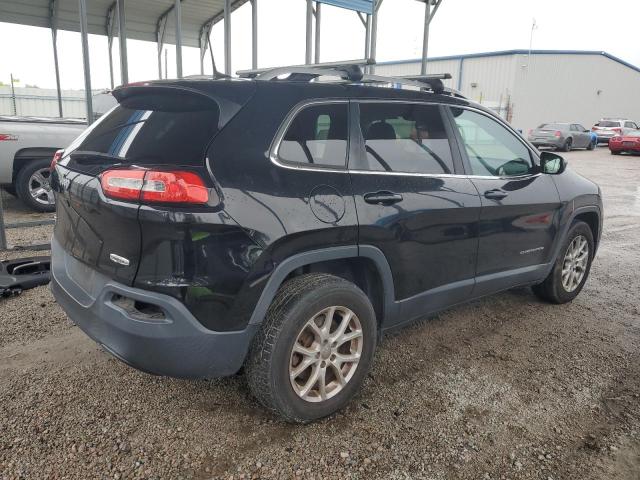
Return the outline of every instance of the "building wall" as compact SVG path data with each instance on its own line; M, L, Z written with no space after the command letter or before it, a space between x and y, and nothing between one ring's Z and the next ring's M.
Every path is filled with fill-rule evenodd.
M19 116L58 117L59 113L58 106L57 93L55 89L47 89L20 87L15 87L15 113ZM84 91L79 90L62 90L63 116L69 118L86 118ZM10 86L0 86L0 115L14 115L14 103Z
M640 122L640 72L601 55L533 55L527 68L525 59L519 58L516 75L512 124L525 130L536 126L543 122L560 121L582 123L587 129L603 117L624 117Z
M581 123L588 129L602 117L623 116L640 122L640 95L634 94L640 91L640 72L599 54L554 54L514 54L482 57L433 60L428 63L428 73L452 73L453 79L446 82L447 86L459 89L465 96L492 109L511 122L514 127L526 131L544 122L561 121ZM376 67L376 73L387 75L399 75L416 74L420 73L420 63L416 61L411 63L381 64Z

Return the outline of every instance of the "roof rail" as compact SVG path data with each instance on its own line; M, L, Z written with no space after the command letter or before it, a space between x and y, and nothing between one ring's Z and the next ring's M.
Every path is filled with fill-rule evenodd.
M363 74L361 67L371 65L376 62L371 59L363 59L359 60L319 63L315 64L306 64L282 67L242 70L236 72L238 76L245 78L253 78L261 80L273 80L280 76L290 74L288 80L297 79L295 80L307 81L320 76L336 76L353 81L358 81L362 78Z

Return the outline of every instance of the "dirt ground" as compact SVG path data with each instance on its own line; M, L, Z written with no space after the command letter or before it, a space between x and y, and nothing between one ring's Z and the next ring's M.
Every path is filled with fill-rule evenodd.
M329 419L307 426L288 425L262 411L250 397L242 376L212 381L185 381L151 376L129 368L102 351L67 319L44 286L15 297L0 300L0 479L31 478L212 478L511 479L574 480L640 479L640 205L640 157L613 157L603 148L566 154L572 168L601 184L605 198L606 219L602 243L584 291L571 305L555 306L539 302L528 289L508 292L442 313L383 341L363 391L347 409ZM35 232L15 231L10 235L23 241L50 234L45 228ZM31 217L11 201L7 206L11 219Z

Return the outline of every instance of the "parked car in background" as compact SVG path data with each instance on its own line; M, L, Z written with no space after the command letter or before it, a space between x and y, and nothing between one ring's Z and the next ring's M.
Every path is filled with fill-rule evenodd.
M569 123L553 122L555 123L545 123L530 131L528 138L531 143L537 147L548 147L558 149L567 152L575 148L586 148L590 150L594 149L596 145L592 140L590 132L581 125Z
M213 378L244 370L251 393L267 408L294 422L308 422L331 414L350 402L367 376L380 335L445 308L514 287L532 286L539 297L558 305L575 299L586 282L602 231L602 201L599 187L566 167L565 159L551 152L539 152L491 110L437 87L390 77L364 77L360 70L305 69L290 80L279 79L281 68L247 81L209 80L162 81L118 88L113 93L119 104L68 147L53 169L52 183L58 202L52 249L52 289L55 299L79 328L117 358L143 371L176 377ZM307 82L322 75L344 77L341 82ZM380 88L400 81L409 88ZM397 348L414 348L409 342Z
M598 143L609 143L609 140L615 136L619 135L623 136L639 129L637 123L628 119L612 118L604 118L594 125L591 129L598 135Z
M86 128L85 120L5 116L0 116L0 185L12 194L17 196L28 206L36 211L51 212L55 210L54 196L49 183L50 173L49 169L54 153L59 149L66 147Z
M609 148L612 154L617 155L623 153L640 153L640 130L636 130L624 135L619 135L612 138L609 142Z

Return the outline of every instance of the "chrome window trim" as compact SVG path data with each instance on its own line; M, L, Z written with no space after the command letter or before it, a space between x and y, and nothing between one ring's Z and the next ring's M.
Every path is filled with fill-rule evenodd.
M304 100L295 105L287 115L278 129L269 149L269 157L271 162L278 167L296 171L323 172L349 174L363 174L405 176L432 178L446 178L508 180L518 180L536 177L542 175L542 172L515 176L492 176L461 174L434 174L410 172L394 172L352 169L348 169L348 158L349 148L347 148L347 166L343 169L317 166L313 167L303 166L281 160L278 156L280 145L285 134L293 120L301 110L310 106L333 104L347 104L351 101L361 103L396 103L430 105L440 105L448 107L455 107L470 110L494 120L506 128L532 153L534 157L539 159L537 153L522 137L519 133L500 117L493 117L482 110L472 106L467 106L439 101L432 101L411 99L407 100L397 99L316 99Z

